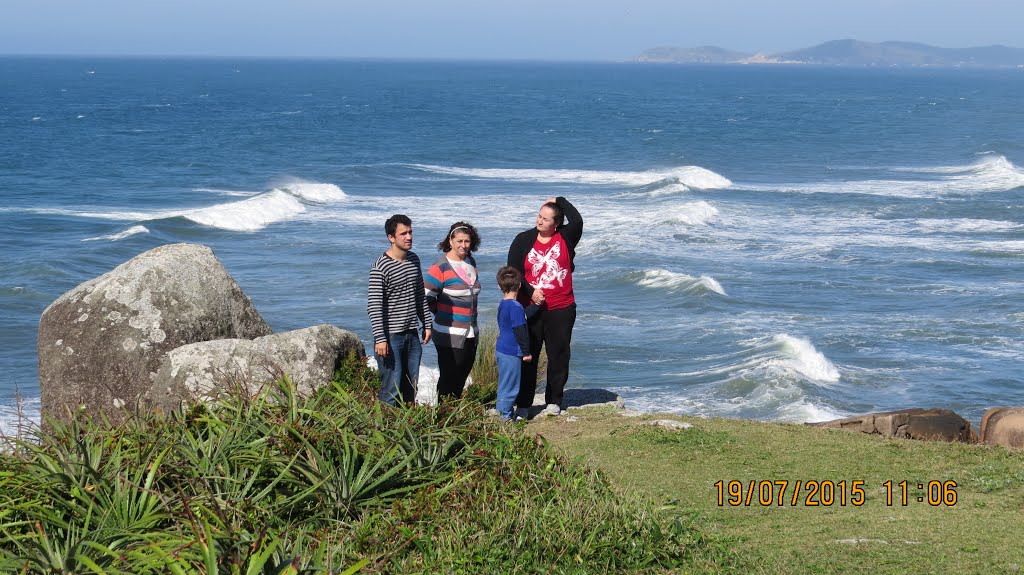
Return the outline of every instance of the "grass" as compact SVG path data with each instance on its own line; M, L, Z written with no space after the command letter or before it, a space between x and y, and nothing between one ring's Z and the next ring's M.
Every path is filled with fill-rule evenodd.
M1024 566L1024 552L1016 527L1024 507L1024 454L998 447L885 439L856 433L794 425L739 420L680 418L695 424L690 430L674 431L641 425L644 418L622 418L610 409L572 412L577 418L540 418L530 422L528 429L543 436L569 457L601 469L621 493L638 493L653 500L666 514L692 516L703 531L733 539L745 573L830 573L1018 573ZM834 496L831 505L807 505L807 480L844 482L845 506ZM853 505L852 481L863 481L863 505ZM769 486L771 504L759 503L761 481L776 482ZM739 481L739 497L729 497L728 482ZM751 504L745 504L750 481L756 482ZM782 481L788 481L782 506L777 503ZM939 482L930 496L940 504L930 506L928 482ZM794 505L792 496L798 479L804 486ZM903 506L901 481L907 480L907 504ZM722 480L723 504L719 504L718 482ZM822 492L810 498L821 503Z
M233 396L171 414L130 419L117 426L81 418L12 442L12 449L0 455L0 573L140 573L272 575L383 573L581 573L779 573L788 574L1019 573L1024 556L1015 527L1024 508L1024 453L986 446L893 440L805 426L722 419L689 419L693 428L677 431L643 425L652 417L626 418L610 407L570 411L573 417L539 418L517 426L498 422L474 399L428 407L390 408L376 401L377 376L353 357L329 385L311 398L298 398L286 378L250 397ZM824 505L822 492L808 493L807 481L828 482L845 494ZM762 485L770 490L767 503L760 503Z
M742 570L727 539L700 531L688 514L665 514L641 498L615 492L603 472L557 454L542 440L484 414L484 407L471 401L445 403L438 407L391 408L376 401L377 375L352 357L329 386L310 398L299 398L286 378L249 397L229 396L207 406L190 406L176 413L130 419L116 426L83 418L65 423L52 422L51 430L15 443L13 452L0 454L0 572L64 574L92 573L255 574L452 573L715 573Z

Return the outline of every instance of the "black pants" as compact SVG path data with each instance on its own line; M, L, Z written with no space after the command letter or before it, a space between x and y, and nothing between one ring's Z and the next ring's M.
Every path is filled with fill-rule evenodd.
M537 368L539 356L542 345L546 348L547 364L545 399L546 404L561 405L565 387L568 377L571 354L571 338L576 316L576 307L575 303L568 307L555 310L542 310L529 320L530 351L534 361L522 365L520 389L516 404L520 409L532 406L537 384Z
M437 394L439 400L444 397L458 398L462 396L466 381L474 365L477 348L477 338L467 338L462 348L436 346L438 357L439 374L437 384Z

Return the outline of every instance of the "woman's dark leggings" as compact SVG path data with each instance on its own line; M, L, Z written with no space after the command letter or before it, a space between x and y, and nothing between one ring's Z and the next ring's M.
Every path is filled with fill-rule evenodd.
M437 382L437 393L439 401L442 397L460 398L463 393L466 381L473 367L476 355L478 338L466 338L463 348L442 347L437 345L439 374Z

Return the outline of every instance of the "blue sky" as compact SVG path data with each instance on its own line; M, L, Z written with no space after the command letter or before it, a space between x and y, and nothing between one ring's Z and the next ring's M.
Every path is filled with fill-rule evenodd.
M603 0L278 0L0 0L0 54L71 54L253 56L303 57L609 60L629 59L647 48L664 45L687 47L713 45L743 51L771 53L806 47L832 39L853 38L866 41L905 40L952 48L996 44L1024 47L1020 30L1024 17L1024 0L628 0L611 2Z

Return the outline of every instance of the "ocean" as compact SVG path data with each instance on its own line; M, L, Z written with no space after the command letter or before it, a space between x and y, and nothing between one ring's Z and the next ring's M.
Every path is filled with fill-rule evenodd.
M394 212L413 218L416 252L429 263L451 222L466 218L480 229L483 241L477 258L483 278L494 277L516 232L531 226L543 199L561 194L577 205L586 222L574 279L578 309L569 387L611 389L637 410L799 422L911 407L949 407L974 422L991 406L1024 405L1024 167L1024 70L845 69L778 66L686 66L609 63L329 61L3 57L0 71L0 431L12 432L19 416L38 420L37 329L40 313L59 295L152 247L187 241L210 246L276 332L329 322L357 333L371 348L366 306L367 267L387 245L382 222ZM500 294L493 281L484 281L481 318L492 325ZM436 366L436 354L428 348L424 365Z

